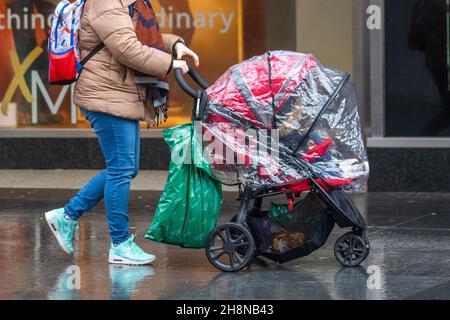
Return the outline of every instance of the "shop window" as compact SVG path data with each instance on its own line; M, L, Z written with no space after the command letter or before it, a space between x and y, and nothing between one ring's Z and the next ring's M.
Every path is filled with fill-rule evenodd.
M71 101L71 92L73 88L49 87L47 83L47 44L48 24L55 5L60 1L52 0L26 0L20 1L0 0L0 62L0 98L2 103L0 113L0 127L21 128L86 128L90 126ZM263 53L267 49L276 47L276 41L273 36L271 21L280 21L283 17L273 18L275 14L283 15L283 8L295 2L290 0L278 5L279 11L273 12L272 0L259 0L153 0L152 2L158 15L163 32L175 33L183 37L188 45L201 55L200 73L209 81L213 81L229 67L250 56ZM192 100L180 91L172 78L171 85L171 105L168 122L164 126L171 126L190 121ZM13 69L13 59L22 62L31 55L33 62L27 70L21 71L20 85L10 85L18 71ZM294 30L295 22L284 21L291 24L289 29ZM65 95L59 104L55 104L60 95ZM295 39L289 49L295 48Z
M420 137L437 136L446 137L450 136L450 88L449 83L450 69L449 0L397 0L393 1L385 1L386 11L386 40L385 44L386 54L386 137Z

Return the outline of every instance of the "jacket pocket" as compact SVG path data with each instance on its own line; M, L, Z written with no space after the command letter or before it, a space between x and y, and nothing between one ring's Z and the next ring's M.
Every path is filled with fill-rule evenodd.
M126 71L125 70L125 75L124 84L128 86L134 87L135 85L135 80L134 82L135 76L135 72L134 70L127 67L124 67Z

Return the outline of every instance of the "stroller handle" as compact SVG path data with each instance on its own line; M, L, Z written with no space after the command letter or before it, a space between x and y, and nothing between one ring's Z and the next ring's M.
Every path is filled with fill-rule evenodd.
M200 95L199 91L192 88L187 82L184 77L183 73L181 69L176 69L175 72L175 76L177 81L179 85L182 89L184 91L190 96L195 99L200 99ZM206 90L209 86L209 84L195 71L191 68L189 68L189 72L188 73L191 78L203 89Z

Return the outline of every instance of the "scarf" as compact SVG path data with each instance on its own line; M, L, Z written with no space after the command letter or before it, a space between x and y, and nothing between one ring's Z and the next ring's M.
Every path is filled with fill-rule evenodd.
M156 126L167 120L169 89L168 77L158 78L135 71L135 82L138 88L140 99L145 104L146 114L149 109L155 126ZM138 39L142 44L159 50L164 51L164 43L157 17L149 0L137 0L135 4L134 8L138 16L138 20L136 28L136 34Z

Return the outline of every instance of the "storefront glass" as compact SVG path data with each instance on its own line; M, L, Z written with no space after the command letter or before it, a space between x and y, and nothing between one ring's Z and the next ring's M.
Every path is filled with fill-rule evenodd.
M0 128L11 128L16 131L22 128L85 128L89 126L72 102L71 97L72 87L49 87L47 83L47 55L46 51L48 28L53 10L58 0L0 0L0 103ZM266 31L270 25L266 16L268 10L266 6L267 1L251 0L153 0L153 4L158 15L163 32L174 33L183 37L188 45L198 52L201 57L200 73L209 81L213 81L229 67L249 56L266 51ZM192 100L180 91L172 78L171 106L168 121L164 126L171 126L190 121Z
M394 1L385 1L386 13L386 22L385 39L386 67L385 71L386 79L386 137L422 137L433 136L450 137L450 131L450 29L449 0L396 0Z

